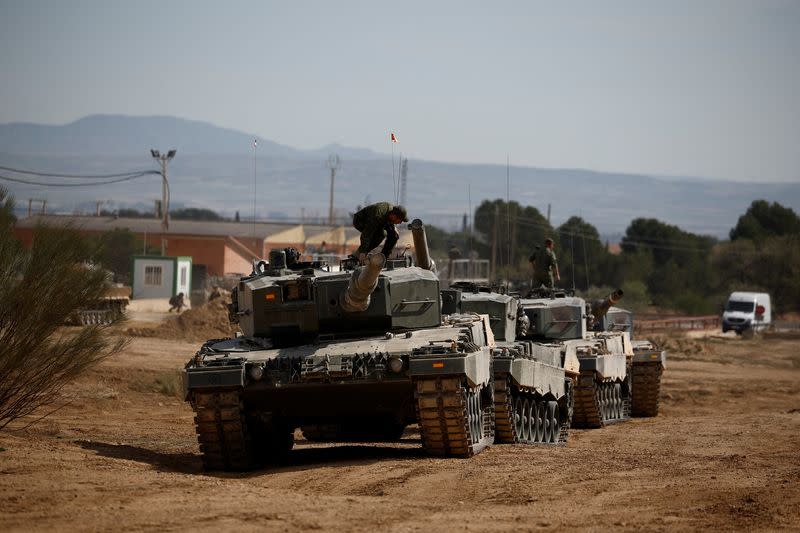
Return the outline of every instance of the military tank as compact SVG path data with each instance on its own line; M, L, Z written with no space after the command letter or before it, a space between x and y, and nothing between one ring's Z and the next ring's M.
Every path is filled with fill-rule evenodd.
M491 353L495 343L487 316L454 314L442 319L438 280L427 247L424 226L418 218L409 225L415 240L417 267L408 259L388 260L381 254L371 255L362 267L353 260L342 261L339 272L321 263L288 261L284 250L270 251L269 260L255 263L252 274L241 279L232 295L230 315L243 332L239 337L207 341L187 364L184 373L185 398L195 410L195 426L205 469L246 470L285 459L293 445L295 428L301 428L306 438L339 440L366 434L373 440L394 440L408 423L419 423L423 448L432 455L468 457L480 452L494 439L494 397Z
M661 378L666 365L667 354L654 342L646 339L640 340L632 338L633 357L632 362L632 382L633 392L631 400L631 415L635 417L653 417L658 415ZM634 333L633 314L627 310L611 305L603 316L595 324L595 329L599 331L628 331L632 337Z
M630 417L632 346L628 332L612 331L593 331L593 325L608 311L610 296L602 301L589 304L581 298L571 296L561 289L535 288L527 297L520 300L520 314L527 322L517 329L517 340L530 340L535 342L534 349L537 353L560 353L567 373L572 381L570 394L574 395L574 408L571 413L571 426L584 428L601 427L609 423L624 420ZM621 291L617 291L613 298L621 297Z
M473 313L488 316L496 345L492 352L494 381L495 441L500 443L549 444L566 444L574 405L573 384L579 374L579 363L574 351L563 350L560 346L547 341L541 342L529 335L529 319L523 311L518 296L498 293L487 287L469 283L457 283L442 292L444 312Z
M103 325L110 324L123 317L126 309L130 302L132 287L113 282L114 276L111 271L103 270L105 278L105 291L100 297L90 303L85 307L77 310L65 319L66 324L76 326ZM100 267L90 263L80 264L79 268L94 271L99 271Z

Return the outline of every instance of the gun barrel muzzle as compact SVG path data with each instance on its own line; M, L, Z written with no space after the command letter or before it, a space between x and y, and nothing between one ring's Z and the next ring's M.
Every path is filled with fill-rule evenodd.
M436 265L430 255L424 224L421 219L415 219L407 226L411 231L415 249L417 266L424 269L436 272Z

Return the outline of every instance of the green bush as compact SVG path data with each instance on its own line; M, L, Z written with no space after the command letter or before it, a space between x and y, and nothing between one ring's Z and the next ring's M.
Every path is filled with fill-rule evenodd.
M109 325L97 325L84 328L77 332L66 331L62 326L66 319L103 295L106 286L104 271L83 266L89 254L88 242L72 229L40 226L35 229L33 243L30 249L23 249L13 235L13 200L0 187L0 429L12 422L56 401L63 386L103 359L121 350L126 341L112 337L107 332Z

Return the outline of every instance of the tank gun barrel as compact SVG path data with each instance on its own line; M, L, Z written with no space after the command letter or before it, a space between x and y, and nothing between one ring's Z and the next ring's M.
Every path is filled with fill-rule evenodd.
M436 272L436 265L430 255L424 224L420 219L415 219L407 226L411 231L417 260L416 262L418 267L435 272Z
M597 300L591 305L591 311L595 322L599 321L607 313L611 306L615 304L622 298L624 293L620 288L616 290L603 299Z
M359 268L354 271L341 300L341 305L344 310L348 312L360 312L365 310L369 307L370 301L370 296L377 286L378 278L387 258L381 253L377 253L369 256L366 265Z

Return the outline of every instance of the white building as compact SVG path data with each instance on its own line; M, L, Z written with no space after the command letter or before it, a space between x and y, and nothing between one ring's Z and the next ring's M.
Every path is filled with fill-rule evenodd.
M151 299L167 300L178 293L184 293L186 303L188 306L191 284L192 258L187 256L133 256L132 274L132 300Z

